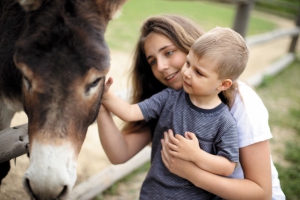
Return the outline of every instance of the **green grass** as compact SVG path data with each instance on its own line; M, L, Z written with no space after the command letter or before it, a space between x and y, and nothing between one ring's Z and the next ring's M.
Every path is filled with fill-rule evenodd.
M147 1L143 0L129 0L124 6L122 10L122 15L110 22L105 35L109 46L112 49L130 52L132 51L138 39L140 26L147 17L159 14L179 14L190 18L197 22L204 30L208 30L216 26L227 27L232 27L235 15L235 4L223 4L204 1L178 1L156 0ZM266 32L275 29L276 25L273 23L264 19L252 15L250 19L248 31L248 35L251 35Z
M300 83L299 77L300 71L300 62L299 59L281 73L273 77L268 77L264 84L257 88L258 93L264 102L269 112L269 121L271 130L276 130L276 127L280 127L281 131L286 134L284 137L289 138L285 144L285 151L282 152L285 162L282 161L275 163L278 170L281 184L283 190L288 200L299 200L300 194L300 148L299 144L300 140L300 91L299 93ZM271 145L276 145L271 141ZM287 162L289 164L283 164Z

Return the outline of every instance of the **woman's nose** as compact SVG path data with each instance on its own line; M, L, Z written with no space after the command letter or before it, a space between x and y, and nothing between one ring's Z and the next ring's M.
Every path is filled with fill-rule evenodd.
M162 71L168 69L169 67L168 62L166 60L162 59L161 59L157 61L157 67L158 71Z

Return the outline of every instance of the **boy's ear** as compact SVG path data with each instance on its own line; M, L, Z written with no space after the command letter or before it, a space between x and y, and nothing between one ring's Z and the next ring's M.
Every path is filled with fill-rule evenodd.
M231 87L233 83L231 79L225 79L225 81L224 79L218 89L221 91L227 90L227 89Z

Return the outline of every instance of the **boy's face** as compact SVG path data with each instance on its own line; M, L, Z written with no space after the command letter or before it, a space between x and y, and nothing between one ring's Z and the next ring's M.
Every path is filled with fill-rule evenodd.
M190 51L188 55L187 56L187 60L183 67L181 71L183 79L183 85L184 89L188 94L198 96L210 96L218 94L220 92L217 88L221 86L223 81L219 79L216 70L216 63L212 62L207 59L203 58L199 59L195 56L193 51Z

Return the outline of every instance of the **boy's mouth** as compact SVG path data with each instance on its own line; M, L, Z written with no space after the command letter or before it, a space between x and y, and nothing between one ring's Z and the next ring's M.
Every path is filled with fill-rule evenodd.
M187 83L187 82L183 80L184 85L191 87L191 85Z

